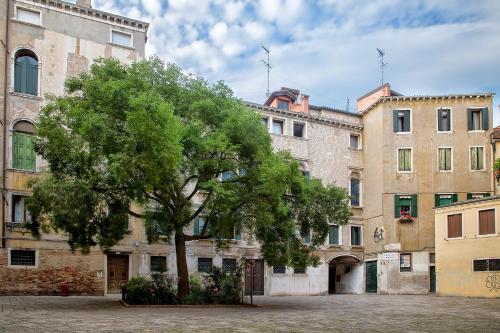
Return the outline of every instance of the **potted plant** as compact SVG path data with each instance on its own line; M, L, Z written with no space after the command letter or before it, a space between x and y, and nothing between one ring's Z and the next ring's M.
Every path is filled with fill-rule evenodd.
M414 219L411 215L409 211L403 210L401 210L400 213L400 217L398 221L402 223L410 223L414 221Z

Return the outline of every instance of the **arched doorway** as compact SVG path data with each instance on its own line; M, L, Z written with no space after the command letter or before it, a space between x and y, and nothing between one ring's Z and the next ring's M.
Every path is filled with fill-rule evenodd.
M329 294L344 293L359 293L362 289L362 274L361 259L354 255L348 254L341 254L332 258L329 262Z

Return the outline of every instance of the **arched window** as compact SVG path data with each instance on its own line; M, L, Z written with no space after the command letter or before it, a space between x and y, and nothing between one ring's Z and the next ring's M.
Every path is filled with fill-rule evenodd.
M38 60L35 54L31 51L23 49L16 52L15 56L14 67L14 91L17 92L32 95L38 95Z
M15 123L14 128L12 143L12 167L16 169L32 171L36 171L36 158L34 148L34 139L35 128L32 123L22 120Z

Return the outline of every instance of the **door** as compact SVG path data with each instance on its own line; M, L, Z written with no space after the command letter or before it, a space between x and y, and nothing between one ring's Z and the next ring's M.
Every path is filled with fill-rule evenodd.
M330 266L329 267L329 292L330 294L334 294L336 291L335 284L336 286L336 265L332 265Z
M252 291L254 295L264 295L264 264L263 260L259 259L251 259L246 261L245 278L245 293L249 295Z
M366 293L377 293L377 261L370 261L365 263L366 269Z
M435 293L436 291L436 277L435 266L430 266L430 290L429 288L430 293Z
M121 293L121 287L127 283L128 279L128 273L129 269L128 265L129 263L129 259L128 255L107 254L107 294L117 294Z

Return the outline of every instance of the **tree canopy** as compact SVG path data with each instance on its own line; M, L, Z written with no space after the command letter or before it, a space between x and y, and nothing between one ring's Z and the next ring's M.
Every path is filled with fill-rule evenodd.
M33 195L27 204L33 214L32 227L34 233L51 228L68 233L70 247L86 251L97 245L105 249L110 248L127 234L129 216L142 219L145 223L150 241L155 242L173 236L176 244L179 298L185 297L189 286L184 242L205 238L214 238L221 247L234 230L260 241L262 254L268 264L301 267L319 262L314 248L323 243L328 233L328 223L346 224L350 215L346 190L332 185L324 186L319 179L307 179L301 172L299 163L286 151L273 152L271 138L258 113L244 106L221 81L212 85L200 78L185 74L174 64L165 65L157 57L126 66L114 59L99 59L91 66L90 71L66 82L66 96L52 97L41 111L37 124L36 152L48 162L49 172L32 184ZM205 222L199 234L185 234L185 227L201 216ZM303 235L311 233L311 243L304 246L297 234L297 228Z

